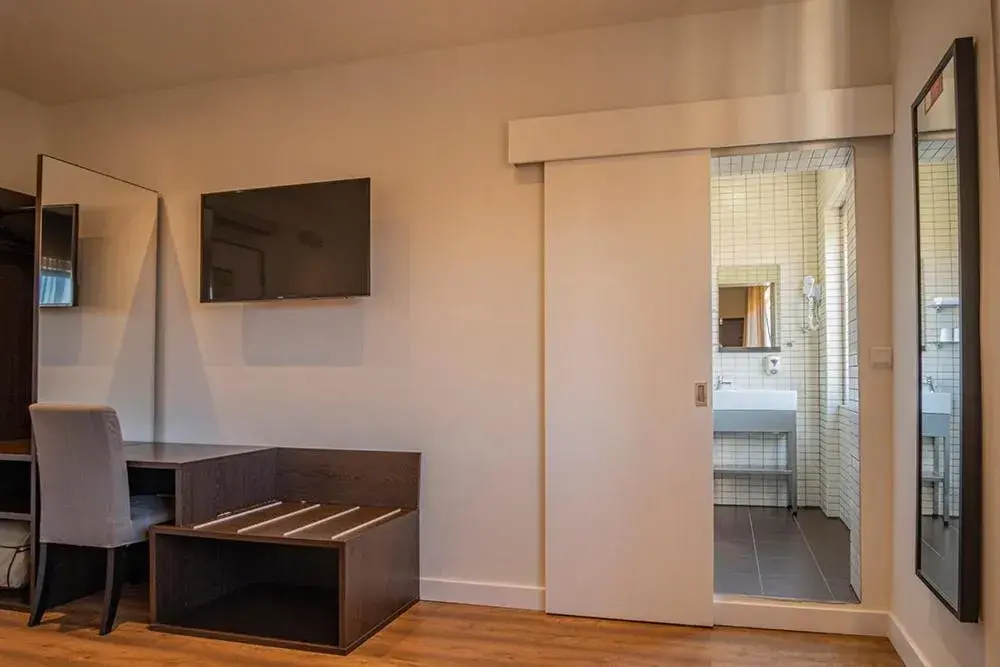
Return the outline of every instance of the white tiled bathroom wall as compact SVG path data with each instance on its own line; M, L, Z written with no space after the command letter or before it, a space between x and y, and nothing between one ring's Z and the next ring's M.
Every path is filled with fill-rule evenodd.
M845 169L845 193L843 206L841 210L841 220L844 275L841 285L846 298L844 309L845 327L842 334L847 338L844 350L846 380L839 416L838 430L840 471L840 508L839 515L850 532L851 583L856 593L861 596L860 567L860 486L859 368L858 323L858 292L856 246L855 184L853 167Z
M802 286L805 275L819 275L816 172L787 172L717 176L712 181L713 315L713 372L731 381L734 388L794 389L798 391L798 450L799 504L819 506L821 493L819 435L819 333L803 331L805 313ZM778 331L779 352L718 352L718 272L727 268L776 265L780 268ZM714 439L713 456L717 464L767 466L784 462L784 438L765 434L717 434ZM777 477L724 475L715 479L715 503L720 504L780 506L786 505L786 480ZM772 377L764 372L764 357L776 353L782 358L782 371Z
M820 411L820 476L821 488L820 505L827 517L839 517L841 510L841 469L839 433L840 407L844 398L844 383L846 371L846 335L844 230L842 216L847 187L847 168L819 171L817 177L819 216L820 280L825 292L820 314L821 328L819 333Z

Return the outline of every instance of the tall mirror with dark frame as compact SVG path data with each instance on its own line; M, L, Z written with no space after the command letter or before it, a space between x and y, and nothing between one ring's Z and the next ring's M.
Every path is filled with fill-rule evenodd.
M918 261L918 301L919 365L918 400L916 574L954 615L966 623L979 621L981 580L981 430L979 300L979 191L975 48L972 38L956 39L912 106Z

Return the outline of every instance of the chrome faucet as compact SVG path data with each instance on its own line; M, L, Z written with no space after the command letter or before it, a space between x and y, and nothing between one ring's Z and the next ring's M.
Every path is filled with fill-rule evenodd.
M722 386L727 386L732 387L734 383L723 375L718 373L715 378L714 389L717 390L721 389Z
M932 375L925 375L922 380L923 384L927 385L928 389L932 393L936 391L935 383L934 379Z

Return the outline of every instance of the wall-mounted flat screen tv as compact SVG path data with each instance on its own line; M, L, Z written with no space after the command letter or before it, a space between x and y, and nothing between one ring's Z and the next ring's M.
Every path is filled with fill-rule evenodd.
M202 194L202 232L201 302L230 302L306 298L344 298L370 295L370 178L354 179Z

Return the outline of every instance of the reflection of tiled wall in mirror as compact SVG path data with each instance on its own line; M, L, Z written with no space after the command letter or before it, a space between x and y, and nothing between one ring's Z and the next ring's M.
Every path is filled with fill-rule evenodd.
M932 377L935 391L951 394L953 408L950 428L951 462L950 494L952 515L956 515L959 507L961 434L960 423L960 345L953 342L955 328L960 325L960 308L948 306L937 308L929 306L935 298L956 300L959 294L958 205L957 194L957 166L954 160L954 141L946 142L921 142L921 162L918 168L921 276L921 302L923 329L921 333L922 355L922 375ZM935 511L929 487L924 488L922 512L926 515L943 513L943 497ZM923 438L922 449L925 472L930 472L934 459L931 439ZM939 453L944 451L938 440Z

